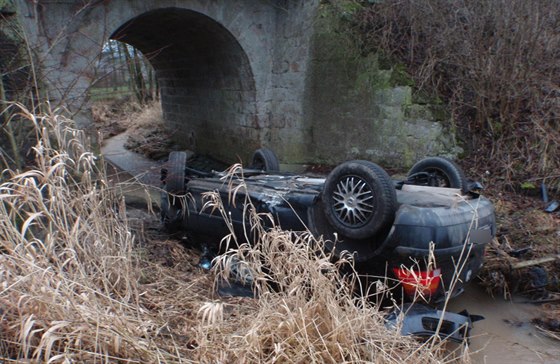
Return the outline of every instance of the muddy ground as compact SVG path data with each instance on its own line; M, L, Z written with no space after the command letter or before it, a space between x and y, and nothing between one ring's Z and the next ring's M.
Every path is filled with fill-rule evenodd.
M533 323L547 335L556 339L560 339L560 217L558 210L551 213L543 211L546 205L539 196L528 196L518 193L507 193L490 190L490 197L496 206L497 230L497 235L492 244L487 250L484 268L479 275L481 283L490 294L504 297L506 299L511 299L513 295L521 295L528 302L533 302L541 305L543 315L534 318Z

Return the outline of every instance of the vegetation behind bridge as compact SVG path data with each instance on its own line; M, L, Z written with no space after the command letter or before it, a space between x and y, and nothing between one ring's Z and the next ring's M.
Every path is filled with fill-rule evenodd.
M560 63L560 35L557 30L560 26L560 3L551 1L497 0L454 1L440 0L392 0L374 1L355 2L348 8L348 2L332 2L343 11L352 10L352 22L358 32L364 53L381 50L389 62L404 65L415 81L416 92L441 98L449 107L471 162L478 172L492 171L492 182L503 182L506 187L516 189L522 185L528 189L545 179L557 188L560 184Z

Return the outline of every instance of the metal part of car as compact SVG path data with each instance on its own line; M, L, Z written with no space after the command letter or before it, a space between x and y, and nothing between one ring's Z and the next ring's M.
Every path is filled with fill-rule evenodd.
M469 338L473 322L483 319L481 316L470 316L467 311L456 313L436 309L420 304L411 304L407 303L401 307L390 312L386 318L386 327L397 330L403 335L413 335L423 337L428 337L437 336L442 339L448 339L459 343L463 342Z

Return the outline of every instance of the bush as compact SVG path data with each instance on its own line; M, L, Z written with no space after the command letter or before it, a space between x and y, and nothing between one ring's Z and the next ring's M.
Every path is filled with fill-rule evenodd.
M558 120L560 113L560 34L556 31L560 26L560 3L551 1L499 0L452 1L442 0L385 0L366 5L357 17L366 50L381 49L387 57L405 64L415 79L419 92L435 92L446 100L451 106L455 121L473 161L478 162L481 168L494 170L510 187L530 178L553 176L559 177L560 162L558 158L560 141L560 124Z

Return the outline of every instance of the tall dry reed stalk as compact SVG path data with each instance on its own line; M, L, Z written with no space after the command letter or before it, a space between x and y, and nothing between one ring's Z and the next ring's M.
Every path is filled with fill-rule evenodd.
M4 182L0 187L0 280L3 286L0 292L2 359L31 359L56 362L73 361L88 361L107 362L123 358L142 360L154 356L147 352L153 349L146 335L151 323L138 305L139 292L137 285L138 270L133 251L133 236L128 228L124 204L106 184L105 174L97 159L89 150L83 133L73 128L71 121L56 115L38 117L21 108L20 112L23 119L34 125L38 143L34 148L35 166L21 173L4 171Z

